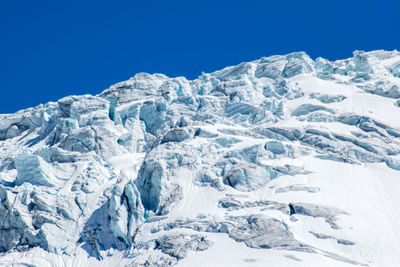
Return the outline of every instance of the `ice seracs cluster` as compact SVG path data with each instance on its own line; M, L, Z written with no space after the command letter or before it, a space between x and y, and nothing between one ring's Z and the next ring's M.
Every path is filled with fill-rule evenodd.
M140 73L128 80L114 85L98 95L71 96L12 114L0 115L0 265L26 264L54 266L61 262L71 266L86 265L153 266L177 265L188 266L246 266L247 262L260 267L267 261L275 262L282 266L350 266L355 265L378 266L400 266L400 210L395 190L400 184L400 53L396 51L355 51L352 58L335 61L318 58L314 60L303 52L267 57L230 67L189 80L183 77L171 78L161 74Z

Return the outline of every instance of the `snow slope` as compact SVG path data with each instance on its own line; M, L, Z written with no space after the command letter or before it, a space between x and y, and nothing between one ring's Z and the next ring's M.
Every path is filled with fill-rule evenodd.
M280 56L272 56L226 68L190 81L182 77L169 78L161 74L140 73L128 80L112 86L97 96L72 96L12 114L0 115L0 266L338 266L400 266L400 54L396 51L355 51L352 58L331 62L321 58L313 60L303 52Z

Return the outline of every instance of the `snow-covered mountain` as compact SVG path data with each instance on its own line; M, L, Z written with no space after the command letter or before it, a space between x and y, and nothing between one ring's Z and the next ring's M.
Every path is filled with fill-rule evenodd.
M72 96L12 114L0 115L0 266L241 266L400 266L400 53L396 51L356 52L352 58L333 62L320 58L313 60L304 53L267 57L214 72L190 81L182 77L168 79L165 75L140 73L128 80L114 85L98 95Z

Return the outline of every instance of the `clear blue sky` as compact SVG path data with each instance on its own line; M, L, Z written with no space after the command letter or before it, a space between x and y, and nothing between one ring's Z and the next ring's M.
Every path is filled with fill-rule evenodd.
M154 1L150 0L136 1L34 1L30 0L12 1L2 0L0 6L0 113L9 113L74 94L97 94L115 82L125 80L138 72L163 73L169 76L185 76L191 79L196 78L202 71L209 72L228 66L274 54L284 54L296 51L305 51L313 58L321 56L332 60L351 57L353 50L400 49L400 5L398 0L362 1L343 0L323 1L292 0L282 1L233 1L217 0L189 1Z

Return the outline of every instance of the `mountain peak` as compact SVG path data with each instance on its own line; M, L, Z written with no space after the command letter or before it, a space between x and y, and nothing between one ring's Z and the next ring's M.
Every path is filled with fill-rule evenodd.
M97 95L72 96L12 114L0 115L0 210L3 215L0 221L0 266L10 266L14 264L41 265L44 259L49 267L61 262L68 266L165 266L169 265L194 266L242 266L246 264L262 267L267 261L283 266L351 266L356 265L381 266L398 266L400 262L396 248L400 247L398 195L400 168L400 55L398 51L377 50L369 52L355 51L352 58L333 61L321 58L313 59L303 52L261 58L202 75L193 80L156 74L139 73L128 80L116 84Z

